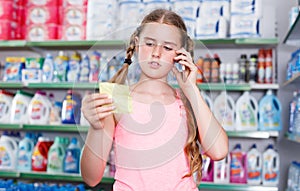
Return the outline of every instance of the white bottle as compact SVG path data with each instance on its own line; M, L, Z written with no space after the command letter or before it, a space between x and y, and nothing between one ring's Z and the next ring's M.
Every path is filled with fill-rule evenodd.
M207 92L201 91L201 95L207 104L210 109L212 110L213 108L213 103L211 99L206 93Z
M28 108L29 123L32 124L48 124L50 115L50 111L51 107L50 106L50 102L45 92L39 91L37 91L34 96L31 100L29 105Z
M253 144L249 151L248 151L246 156L247 162L247 183L253 185L257 185L261 184L262 166L262 155L257 149L256 144Z
M12 102L14 95L12 93L2 90L0 90L0 123L8 123L10 122L10 118Z
M229 183L230 181L230 155L227 155L225 158L219 161L214 161L214 171L213 175L214 177L213 179L215 183Z
M12 138L9 136L5 134L3 134L0 139L0 162L1 160L0 166L0 170L14 170L16 169L17 161L18 145L16 141Z
M278 185L279 179L279 168L280 160L279 155L274 149L272 144L271 144L267 147L266 151L263 154L263 160L262 177L262 181L263 185L276 186Z
M236 117L236 130L240 130L242 131L244 130L257 131L258 127L258 104L256 99L252 96L250 94L248 91L245 91L238 99L236 103L236 111L235 109Z
M216 97L216 98L213 105L213 112L217 120L221 123L223 127L226 131L230 131L234 130L234 114L235 106L234 101L232 97L225 92L227 91L222 91L220 95Z
M42 71L43 71L42 78L43 82L51 82L53 81L54 67L54 61L53 57L49 52L46 56L43 66Z
M10 122L16 124L27 124L28 122L28 116L27 109L28 111L28 106L32 97L32 94L19 90L14 97L13 101L12 102L12 106L10 118Z

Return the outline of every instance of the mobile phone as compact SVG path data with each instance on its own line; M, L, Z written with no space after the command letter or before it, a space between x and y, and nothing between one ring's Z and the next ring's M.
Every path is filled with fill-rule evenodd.
M185 66L180 64L181 63L175 62L175 66L179 72L183 72L185 70Z

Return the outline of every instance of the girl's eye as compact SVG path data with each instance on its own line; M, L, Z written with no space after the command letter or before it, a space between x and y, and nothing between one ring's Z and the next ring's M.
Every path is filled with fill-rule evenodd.
M164 46L164 49L168 51L172 51L174 49L172 47L168 46Z
M147 42L145 43L147 47L148 46L153 47L154 45L154 43L152 42Z

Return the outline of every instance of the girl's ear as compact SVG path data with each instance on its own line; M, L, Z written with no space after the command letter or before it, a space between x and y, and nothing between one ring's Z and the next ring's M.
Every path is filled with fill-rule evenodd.
M139 43L139 38L137 36L134 38L135 46L135 51L138 52L138 51L139 45L138 47Z

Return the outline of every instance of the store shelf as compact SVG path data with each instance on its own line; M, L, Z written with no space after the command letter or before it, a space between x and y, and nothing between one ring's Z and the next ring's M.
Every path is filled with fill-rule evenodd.
M200 189L215 190L219 190L236 191L278 191L278 188L274 186L275 187L269 186L255 186L244 184L222 184L212 183L202 182L198 188Z
M11 171L7 170L8 171L4 170L1 170L0 173L0 177L3 178L16 178L20 177L20 173L15 171Z
M248 138L263 139L267 139L273 137L275 138L279 136L279 131L226 131L226 132L229 137L242 138Z
M250 84L251 91L252 90L268 90L266 89L278 90L279 88L279 84L260 84L256 83L254 84Z
M50 41L32 42L26 42L26 46L29 47L84 47L84 48L88 47L99 46L103 47L108 46L123 46L125 45L125 41L119 40L109 40L91 41L86 40L80 41L67 41L53 40L55 41Z
M246 38L234 39L227 38L223 39L199 39L195 40L195 44L214 45L252 45L277 45L278 43L279 42L277 38Z
M234 84L216 83L200 83L202 84L198 84L199 89L203 90L214 91L226 90L231 91L247 91L251 90L251 88L249 84Z
M299 13L295 21L291 27L290 28L287 34L284 39L283 43L291 45L295 45L299 47L300 43L300 13Z
M299 84L300 82L300 71L299 73L295 75L290 79L283 83L283 86L286 86L292 84Z
M37 89L41 88L46 89L98 89L98 83L92 82L83 83L79 82L59 82L45 83L41 82L43 83L30 83L25 87Z
M24 40L3 40L1 41L0 42L0 46L1 48L12 47L25 47L26 45L26 41Z
M24 86L25 85L20 82L5 82L1 81L0 84L0 88L11 88L20 89L24 87Z
M288 140L295 142L300 143L300 136L296 136L292 134L288 133L286 133L285 136Z
M0 130L21 130L36 131L40 131L59 132L87 132L89 127L87 126L82 126L74 124L74 125L65 124L57 125L40 125L22 124L0 124Z

